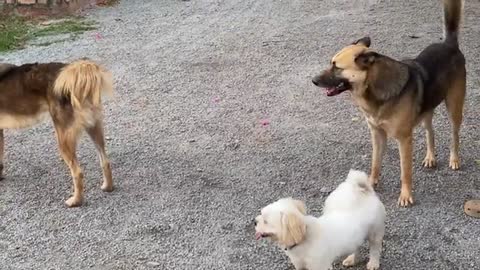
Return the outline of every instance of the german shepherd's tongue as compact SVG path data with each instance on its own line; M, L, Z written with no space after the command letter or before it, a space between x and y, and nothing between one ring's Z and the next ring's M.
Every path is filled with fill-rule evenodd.
M337 88L335 87L329 87L331 88L327 88L325 89L327 93L327 96L333 96L339 94L339 92Z

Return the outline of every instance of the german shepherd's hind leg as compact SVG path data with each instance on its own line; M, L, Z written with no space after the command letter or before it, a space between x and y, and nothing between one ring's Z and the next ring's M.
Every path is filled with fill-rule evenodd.
M425 129L426 133L426 137L427 151L426 155L422 163L423 166L427 168L432 168L436 166L435 149L434 132L432 124L433 115L433 111L427 113L424 117L423 121L423 125Z
M465 77L463 73L463 76L457 79L449 90L446 97L445 102L449 116L452 127L451 141L450 148L450 156L449 167L454 170L458 170L460 166L459 153L459 133L463 118L463 110L466 87Z
M398 203L400 206L405 207L412 205L414 203L412 191L412 169L413 163L412 159L413 159L412 147L413 141L411 133L410 135L403 137L398 138L397 140L399 147L400 156L401 164L401 191Z
M59 126L58 124L54 122L59 148L60 153L64 161L70 170L73 181L73 195L65 202L68 207L75 207L79 206L83 203L84 195L84 179L83 173L76 156L76 147L77 143L81 130L77 128L67 128Z
M100 160L100 164L102 168L103 178L103 183L101 189L106 192L110 192L113 191L113 185L112 174L109 160L106 153L105 148L105 143L103 129L103 125L101 120L97 120L93 127L87 128L87 132L94 143Z
M3 180L4 159L4 133L3 129L0 129L0 180Z
M384 130L375 127L369 124L370 134L371 132L372 150L372 156L371 171L370 175L369 180L372 186L378 184L382 165L382 161L384 154L387 140L387 136Z

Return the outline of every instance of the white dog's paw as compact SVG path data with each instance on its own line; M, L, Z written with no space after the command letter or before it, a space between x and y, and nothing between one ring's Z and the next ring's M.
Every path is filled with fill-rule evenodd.
M355 259L355 255L353 254L351 255L349 255L342 263L342 265L347 267L354 266L356 263Z
M374 260L370 260L367 264L367 270L378 270L380 265L379 262L380 261Z

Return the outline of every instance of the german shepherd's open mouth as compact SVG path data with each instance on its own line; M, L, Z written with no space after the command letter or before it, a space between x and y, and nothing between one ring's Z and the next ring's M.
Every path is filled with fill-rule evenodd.
M353 89L350 83L347 79L346 79L330 76L326 74L328 76L322 75L317 76L312 79L313 84L317 86L325 89L327 96L335 96L345 91Z

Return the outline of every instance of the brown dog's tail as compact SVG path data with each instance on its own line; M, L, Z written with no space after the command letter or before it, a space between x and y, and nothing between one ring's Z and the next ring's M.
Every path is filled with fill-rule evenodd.
M89 60L77 60L65 66L58 75L54 83L53 91L56 95L69 97L69 98L74 109L82 110L88 107L92 108L97 108L101 106L101 99L102 93L111 94L113 93L113 81L111 73L106 70L97 64Z
M459 29L462 17L463 9L463 0L444 0L444 32L445 42L453 45L458 46L458 39Z

